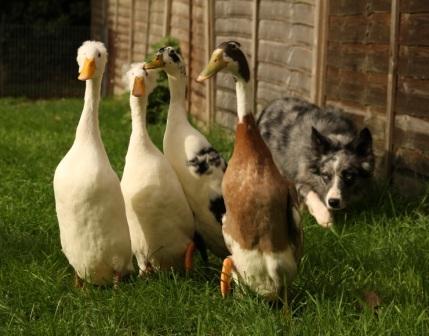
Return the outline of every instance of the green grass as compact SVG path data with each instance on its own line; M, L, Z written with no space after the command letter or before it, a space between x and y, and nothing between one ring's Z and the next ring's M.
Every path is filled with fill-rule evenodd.
M0 334L25 335L236 335L427 335L429 331L429 227L428 202L424 201L409 203L387 192L374 193L350 212L337 215L335 231L324 231L309 216L305 216L305 254L299 276L291 289L291 316L285 319L280 310L271 307L258 297L248 295L221 300L219 293L217 276L220 262L213 258L213 270L203 271L200 266L189 276L168 273L158 274L146 280L134 278L120 286L119 290L89 286L82 290L73 288L73 273L61 251L52 188L52 178L56 166L71 145L82 106L82 100L31 101L15 99L1 99L0 104ZM107 99L102 102L100 117L103 139L113 166L118 173L122 172L130 129L127 99ZM362 308L362 295L363 291L376 291L384 302L376 315L368 308ZM209 135L210 139L227 157L230 153L231 144L219 130ZM154 125L149 128L152 137L159 146L163 132L163 125Z

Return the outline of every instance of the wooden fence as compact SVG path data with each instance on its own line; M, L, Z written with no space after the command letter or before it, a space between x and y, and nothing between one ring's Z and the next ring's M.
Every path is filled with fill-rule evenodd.
M412 192L425 186L416 177L429 177L429 11L429 2L425 0L331 0L328 13L328 32L325 40L326 56L326 75L323 79L325 83L322 104L336 105L342 107L361 123L369 125L375 138L377 154L382 160L384 173L389 174L394 167L395 180L398 185L409 186L412 181Z
M398 183L414 181L416 176L429 178L429 2L425 0L194 0L92 0L92 36L107 42L110 53L108 90L113 93L123 92L123 65L142 60L152 45L167 34L177 38L188 64L189 84L189 110L198 119L209 126L215 123L231 128L236 124L234 82L221 74L215 79L200 85L194 81L215 46L222 41L233 39L241 43L249 58L254 82L255 111L259 111L273 99L288 95L299 96L321 105L329 104L341 107L361 125L368 125L374 134L376 152L383 172L390 173L393 166Z

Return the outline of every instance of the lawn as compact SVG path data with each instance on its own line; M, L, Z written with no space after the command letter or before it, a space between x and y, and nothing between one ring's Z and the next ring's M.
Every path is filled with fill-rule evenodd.
M284 335L429 335L429 207L426 199L408 202L382 188L377 189L351 212L338 214L334 230L324 231L307 215L305 219L305 254L299 275L291 290L291 313L288 318L259 298L249 294L221 300L218 287L218 272L221 262L212 257L211 268L205 271L197 260L196 270L188 276L170 273L161 273L144 280L134 277L122 284L118 290L88 286L82 290L73 288L73 272L61 251L52 186L52 180L55 168L72 143L82 106L81 99L54 100L33 102L21 99L1 99L0 105L0 335L13 335ZM103 99L100 113L102 136L113 167L121 175L130 132L127 99ZM230 154L231 144L222 132L218 130L209 134L209 139L227 158ZM376 292L383 302L375 313L362 299L364 292ZM163 125L152 125L149 132L157 145L161 144Z

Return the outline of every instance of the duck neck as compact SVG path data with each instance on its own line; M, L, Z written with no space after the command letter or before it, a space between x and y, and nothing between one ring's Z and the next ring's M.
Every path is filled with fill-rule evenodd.
M237 111L239 123L242 123L246 115L250 115L252 114L251 105L249 102L249 98L251 97L250 88L250 84L244 80L242 79L237 79L236 84L237 107Z
M142 97L136 97L130 94L130 102L132 122L132 127L131 140L135 140L139 142L147 143L149 140L149 138L146 126L146 115L148 100L148 96Z
M187 80L185 75L180 74L176 76L168 75L168 80L170 92L170 103L169 107L167 124L172 123L179 123L188 122L187 116L187 112L185 107L186 89Z
M82 138L89 137L97 139L100 139L100 134L98 118L98 113L100 97L101 81L101 77L92 79L86 80L86 84L83 109L77 129L76 134L76 139L80 139Z

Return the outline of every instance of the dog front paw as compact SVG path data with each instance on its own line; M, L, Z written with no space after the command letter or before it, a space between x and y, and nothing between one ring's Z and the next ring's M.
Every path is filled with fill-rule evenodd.
M326 208L322 210L311 214L315 217L315 218L318 224L324 228L326 228L327 229L332 227L333 225L333 220L331 212L327 209Z
M306 203L309 211L316 220L319 225L325 228L330 228L333 224L332 214L328 209L323 203L317 195L317 194L311 191L308 194L306 198Z

